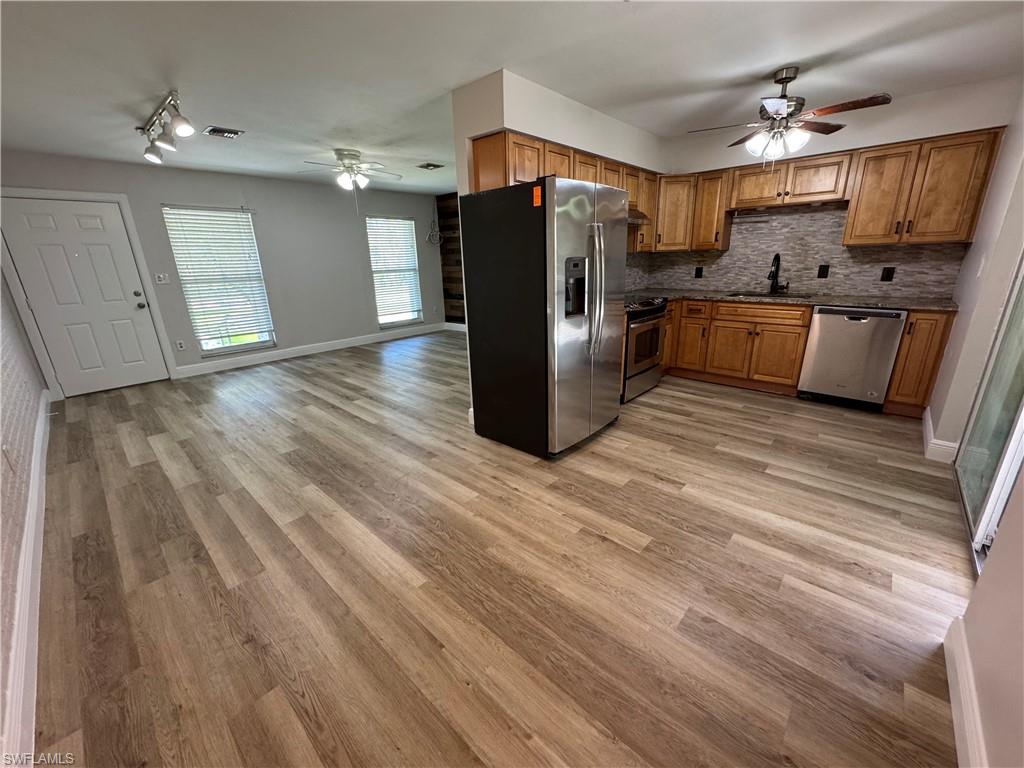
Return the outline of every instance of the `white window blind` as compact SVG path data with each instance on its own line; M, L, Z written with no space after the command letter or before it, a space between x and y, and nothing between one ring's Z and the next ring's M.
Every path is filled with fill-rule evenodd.
M202 351L208 353L251 345L267 345L274 343L274 331L250 212L241 210L193 209L164 207L163 214L193 329Z
M367 217L367 230L379 325L416 322L422 320L422 310L414 220L409 219L382 217Z

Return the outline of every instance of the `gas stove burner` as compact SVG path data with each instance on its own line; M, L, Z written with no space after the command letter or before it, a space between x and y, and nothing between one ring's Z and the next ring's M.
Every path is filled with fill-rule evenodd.
M667 302L666 297L651 297L632 302L626 303L624 308L627 312L649 309L661 306Z

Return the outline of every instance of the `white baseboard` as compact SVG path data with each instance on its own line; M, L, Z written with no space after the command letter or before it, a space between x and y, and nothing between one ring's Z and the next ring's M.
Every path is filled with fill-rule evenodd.
M255 365L285 359L338 350L340 349L436 332L445 329L447 323L434 323L432 324L409 326L377 333L288 348L277 348L250 354L211 359L200 363L178 366L170 372L170 378L177 379Z
M936 439L934 435L934 431L930 408L926 408L922 417L924 452L927 459L951 464L954 460L959 446L959 442L953 442Z
M9 661L10 679L4 707L2 750L6 755L34 752L34 725L38 652L39 609L45 501L46 455L49 432L49 416L51 397L48 390L42 390L39 399L31 465L24 533L17 571L14 620L11 651Z
M958 763L959 768L985 768L988 764L980 711L965 627L963 617L957 617L951 625L944 640L944 650Z
M462 323L444 322L444 329L448 330L464 332L466 331L466 325Z

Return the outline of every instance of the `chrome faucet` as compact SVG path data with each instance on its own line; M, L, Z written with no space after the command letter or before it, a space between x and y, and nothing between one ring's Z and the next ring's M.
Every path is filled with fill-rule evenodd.
M784 285L780 285L778 278L780 269L781 258L779 253L775 253L772 259L771 267L766 279L771 280L769 288L769 294L774 295L788 291L789 285L789 281Z

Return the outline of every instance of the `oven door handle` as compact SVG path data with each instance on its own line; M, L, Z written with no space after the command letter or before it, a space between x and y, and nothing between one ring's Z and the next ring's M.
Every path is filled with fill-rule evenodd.
M661 316L647 320L643 320L630 322L628 326L630 332L638 332L653 327L664 324L666 318L662 316Z

